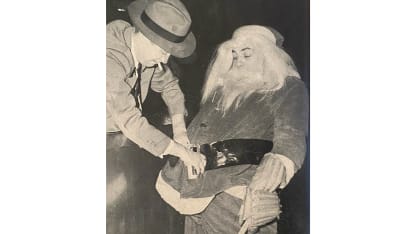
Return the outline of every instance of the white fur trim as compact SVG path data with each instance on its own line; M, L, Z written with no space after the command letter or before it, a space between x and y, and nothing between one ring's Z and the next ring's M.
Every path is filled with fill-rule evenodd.
M294 162L290 159L283 155L278 154L268 153L268 154L278 158L280 159L284 166L286 171L286 178L285 183L280 184L280 188L284 188L290 181L293 176L294 176L295 172L294 166L295 166ZM246 187L248 186L235 186L223 191L228 194L240 199L244 200L246 192Z
M268 154L273 156L279 158L283 164L285 168L286 174L286 179L284 184L283 182L280 186L282 189L288 184L295 173L295 165L293 161L287 157L283 155L271 153L268 153Z
M159 193L163 200L171 206L180 213L186 215L191 215L201 213L208 205L212 200L215 197L213 196L201 198L181 198L180 193L168 184L162 177L160 172L156 182L156 189Z
M270 30L263 26L255 25L245 25L247 26L243 26L234 31L233 36L233 38L240 37L246 38L255 35L259 35L269 40L274 44L276 43L276 39L274 35Z
M246 190L247 186L234 186L224 191L225 192L228 194L233 196L242 200L244 200L246 192Z

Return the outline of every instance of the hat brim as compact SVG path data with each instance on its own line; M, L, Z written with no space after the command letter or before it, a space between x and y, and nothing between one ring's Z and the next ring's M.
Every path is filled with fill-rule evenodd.
M160 36L147 27L143 22L140 17L142 13L145 9L148 3L154 0L139 0L133 2L128 6L128 10L129 16L136 30L140 31L144 36L163 49L167 52L176 57L183 58L190 56L194 51L196 47L196 40L194 34L190 31L183 42L177 43L172 42L165 39Z

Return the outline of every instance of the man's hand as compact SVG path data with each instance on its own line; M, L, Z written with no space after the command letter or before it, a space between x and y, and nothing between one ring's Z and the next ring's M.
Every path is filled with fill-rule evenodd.
M196 170L197 174L201 174L204 172L206 163L206 159L204 155L199 153L195 152L179 143L175 142L174 142L172 146L166 153L172 155L179 157L189 169L193 167Z
M249 186L250 189L255 190L263 190L271 192L275 191L279 186L284 188L287 184L286 171L285 166L280 158L272 154L266 154L259 165L253 178Z
M190 151L192 150L187 150L187 153L182 155L180 158L184 161L185 165L189 168L188 172L188 177L189 176L193 178L192 176L197 176L193 174L191 175L189 175L189 174L195 171L197 175L204 173L205 169L206 161L206 159L204 155L196 152Z

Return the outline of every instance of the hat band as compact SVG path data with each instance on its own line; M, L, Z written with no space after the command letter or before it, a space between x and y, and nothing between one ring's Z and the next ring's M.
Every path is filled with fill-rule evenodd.
M141 19L145 25L149 28L154 32L163 38L167 40L175 43L179 43L184 41L189 32L189 31L183 36L179 36L175 35L168 31L164 29L157 24L150 18L149 18L147 14L143 11L143 12L141 15Z

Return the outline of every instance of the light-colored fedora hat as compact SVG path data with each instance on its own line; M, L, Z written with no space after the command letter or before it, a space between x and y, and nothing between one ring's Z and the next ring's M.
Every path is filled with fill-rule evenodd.
M158 1L154 0L137 0L128 5L128 12L131 20L136 30L141 32L147 38L172 55L181 58L189 57L194 52L196 45L195 35L190 31L191 21L189 13L183 4L183 3L178 0L162 0Z

